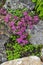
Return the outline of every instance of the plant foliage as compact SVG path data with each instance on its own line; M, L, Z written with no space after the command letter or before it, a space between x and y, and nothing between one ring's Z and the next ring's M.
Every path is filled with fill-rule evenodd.
M43 18L43 0L33 0L31 1L36 3L35 11L36 10L39 15L40 18Z
M19 58L28 56L33 55L40 56L40 52L42 47L43 47L42 45L37 45L27 44L23 46L22 46L16 42L16 36L12 35L9 40L11 40L5 45L6 49L7 59L10 60L16 59Z

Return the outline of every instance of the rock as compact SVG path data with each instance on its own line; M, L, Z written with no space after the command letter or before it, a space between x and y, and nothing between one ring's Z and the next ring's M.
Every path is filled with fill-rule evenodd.
M1 47L0 50L0 62L5 62L7 60L6 56L6 52L4 48L6 47Z
M21 8L21 9L25 7L29 8L31 10L34 8L35 4L30 1L32 0L25 0L27 1L23 0L18 1L20 0L6 0L6 2L4 6L6 8L11 7L9 8L14 9Z
M8 30L9 30L7 26L4 24L3 24L2 20L1 22L2 18L0 15L1 21L0 19L0 63L6 61L7 60L6 55L5 46L4 45L7 41L8 40L10 35L9 34Z
M42 65L42 62L41 62L39 57L35 56L29 56L31 57L27 57L18 59L5 62L0 65Z
M34 25L32 30L29 31L31 31L30 34L31 35L30 42L32 44L43 44L43 21L38 21L40 22L36 25ZM28 28L28 30L29 30L29 29Z
M40 57L43 62L43 47L41 50L41 56Z

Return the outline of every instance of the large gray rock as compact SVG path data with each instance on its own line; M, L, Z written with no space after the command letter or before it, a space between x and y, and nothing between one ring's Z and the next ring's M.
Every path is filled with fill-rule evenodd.
M7 60L6 56L6 52L4 44L6 43L9 38L9 35L8 28L0 19L0 62L3 62Z
M42 62L41 62L39 57L35 56L29 56L31 57L27 57L19 59L9 61L1 64L2 65L42 65Z
M14 9L26 7L30 9L31 11L33 9L35 4L30 1L32 0L6 0L6 2L4 6L6 8L11 7L9 8Z
M41 21L36 25L34 25L32 30L30 30L30 36L31 34L30 42L33 44L43 44L43 21ZM28 28L28 30L29 30L29 29Z

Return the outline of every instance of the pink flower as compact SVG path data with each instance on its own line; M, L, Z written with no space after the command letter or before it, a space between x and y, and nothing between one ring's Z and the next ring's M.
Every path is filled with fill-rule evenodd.
M30 25L30 29L33 29L33 25Z
M28 18L31 22L32 21L32 17L30 16L28 16Z
M17 27L13 26L10 28L14 31L17 29L15 28Z
M39 21L39 20L38 16L34 16L34 18L33 18L35 22Z
M6 14L7 12L5 10L3 14Z
M16 26L16 29L20 29L20 26Z
M23 12L24 17L25 16L29 14L27 12Z
M0 14L2 14L6 15L7 11L3 8L0 9Z
M25 21L32 21L32 17L27 15L26 17L25 15Z
M17 24L19 25L22 25L22 22L20 21L19 20Z
M26 27L22 27L21 30L22 34L26 29Z
M29 21L28 24L31 25L32 25L32 21Z
M23 42L22 41L22 40L23 39L19 38L15 40L19 43Z
M7 16L4 18L4 20L7 24L9 20L9 18Z
M9 14L7 14L4 19L5 22L8 23L10 19L11 15Z
M20 31L19 32L15 32L17 33L15 34L22 35L22 32Z
M14 25L14 21L10 21L12 22L9 22L9 26L13 26Z
M15 18L13 19L18 20L18 17L16 16L13 17Z
M23 18L21 18L21 22L25 22L25 19Z
M21 35L21 36L19 37L23 39L27 37L25 35Z
M28 43L28 40L24 40L22 41L24 46L26 44Z
M29 15L25 16L25 21L28 21L29 20L28 16Z

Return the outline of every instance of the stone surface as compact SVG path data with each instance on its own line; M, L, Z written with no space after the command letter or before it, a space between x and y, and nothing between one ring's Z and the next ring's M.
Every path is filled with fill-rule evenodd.
M34 8L35 4L30 1L32 0L25 0L27 1L23 0L7 0L4 6L6 8L10 7L10 8L14 9L26 7L30 9L31 10Z
M31 57L27 57L19 59L8 61L1 64L2 65L42 65L42 63L39 57L35 56L29 56Z
M6 61L7 60L6 55L5 47L0 47L0 61L1 63Z
M30 37L30 42L33 44L43 44L43 21L38 21L40 22L36 25L34 25L32 30L28 29L28 32L30 32L31 38Z
M1 18L1 14L0 17L0 63L6 61L7 60L6 56L6 52L4 44L6 43L9 38L9 36L8 27L2 22L3 16Z

